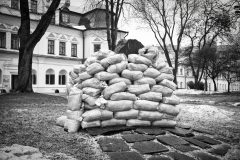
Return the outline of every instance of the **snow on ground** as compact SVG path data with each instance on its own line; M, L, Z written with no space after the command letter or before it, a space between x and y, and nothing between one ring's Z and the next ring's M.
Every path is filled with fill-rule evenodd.
M222 93L224 92L216 91L206 91L191 89L177 89L179 90L175 90L174 93L174 94L178 95L185 94L194 94L198 95L199 94L209 94L218 93Z

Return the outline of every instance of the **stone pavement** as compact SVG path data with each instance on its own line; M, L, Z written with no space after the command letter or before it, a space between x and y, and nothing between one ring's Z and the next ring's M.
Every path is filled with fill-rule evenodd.
M188 126L183 124L179 124L176 128L163 128L143 127L139 128L127 127L114 127L114 129L111 127L105 128L103 132L100 128L90 128L85 130L90 134L94 136L99 135L105 135L96 137L96 138L101 149L104 152L109 156L111 160L176 160L222 160L223 158L231 148L230 140L222 137L218 137L214 135L214 133L201 129L192 128Z

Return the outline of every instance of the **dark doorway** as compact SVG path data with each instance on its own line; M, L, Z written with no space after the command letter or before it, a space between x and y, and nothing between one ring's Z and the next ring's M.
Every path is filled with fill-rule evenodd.
M12 90L16 90L17 89L18 81L18 75L12 75L11 80L11 84Z

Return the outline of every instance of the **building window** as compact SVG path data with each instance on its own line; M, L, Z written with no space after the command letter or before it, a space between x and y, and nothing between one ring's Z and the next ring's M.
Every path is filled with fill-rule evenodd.
M66 80L67 72L65 70L61 70L59 73L59 85L66 85Z
M69 14L63 13L62 14L62 22L69 23Z
M37 80L36 77L37 79L36 71L37 70L32 69L32 84L35 85L37 84Z
M71 49L71 56L73 57L77 57L77 44L72 44Z
M31 0L31 10L33 13L37 13L37 1L35 0Z
M65 55L65 42L60 42L59 47L59 55Z
M19 39L17 34L11 34L11 49L19 49Z
M19 0L11 0L11 8L15 9L19 9Z
M101 49L101 45L99 44L94 44L94 52L97 52Z
M180 69L180 75L183 75L183 71L184 70Z
M55 24L55 16L54 14L51 20L50 24Z
M0 48L6 48L6 33L4 32L0 32Z
M48 40L48 54L54 54L54 40Z
M55 74L54 70L50 69L49 68L46 72L46 84L53 85L55 84Z

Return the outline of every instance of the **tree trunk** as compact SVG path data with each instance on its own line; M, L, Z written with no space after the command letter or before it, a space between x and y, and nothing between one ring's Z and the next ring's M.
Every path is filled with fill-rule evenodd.
M217 91L217 86L215 80L215 78L212 78L214 85L214 91Z
M207 77L205 79L205 86L204 84L205 91L208 91L208 88Z
M198 77L194 76L194 89L195 89L199 90L199 86Z
M230 82L228 82L228 93L230 93Z

